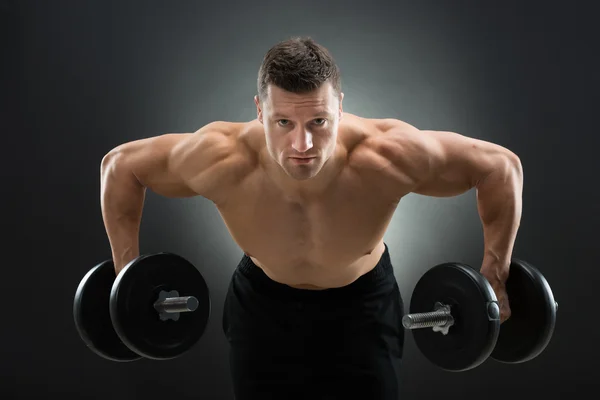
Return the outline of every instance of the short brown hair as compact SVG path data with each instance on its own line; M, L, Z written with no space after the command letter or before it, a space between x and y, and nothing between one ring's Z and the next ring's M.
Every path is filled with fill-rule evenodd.
M326 82L330 82L338 96L341 92L340 71L330 52L324 47L309 37L293 37L293 38L280 42L269 49L265 56L259 70L258 79L258 94L261 101L266 97L268 85L272 84L284 90L295 93L305 93L316 89Z

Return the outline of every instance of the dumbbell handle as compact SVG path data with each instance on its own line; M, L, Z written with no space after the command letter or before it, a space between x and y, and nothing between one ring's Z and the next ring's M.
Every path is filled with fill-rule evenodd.
M433 312L422 313L408 314L403 317L402 321L404 328L409 329L413 329L428 328L438 326L444 326L449 324L453 319L449 311L431 311Z
M188 312L195 311L199 304L198 299L190 295L185 297L169 297L159 300L153 305L157 312L162 313L173 313Z
M448 328L454 323L454 319L449 308L451 307L437 303L434 311L422 313L407 314L402 319L403 328L409 329L432 328L435 330L444 328Z
M444 334L448 333L448 328L453 325L454 319L451 314L450 307L437 302L434 311L422 313L414 313L405 315L402 319L402 323L405 329L411 329L432 328L436 331L440 331ZM488 304L488 312L491 318L499 318L499 309L497 303L493 302ZM558 309L558 302L555 301L555 308Z

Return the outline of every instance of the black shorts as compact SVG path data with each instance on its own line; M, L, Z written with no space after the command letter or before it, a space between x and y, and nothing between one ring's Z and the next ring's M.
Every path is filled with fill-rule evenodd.
M234 272L224 304L223 329L230 346L229 356L233 391L237 400L258 399L343 399L396 400L399 394L400 367L403 353L404 331L402 326L403 304L386 244L385 251L376 267L345 287L323 290L310 290L298 289L273 281L245 255Z

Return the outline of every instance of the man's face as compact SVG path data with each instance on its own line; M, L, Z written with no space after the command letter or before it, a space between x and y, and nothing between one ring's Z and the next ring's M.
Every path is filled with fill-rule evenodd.
M330 83L326 83L319 88L309 93L297 94L291 93L273 85L269 85L266 98L261 101L255 97L259 121L263 124L266 136L266 142L269 153L290 177L299 180L309 179L317 175L325 163L332 155L335 149L339 122L342 116L342 106L343 94L338 98Z

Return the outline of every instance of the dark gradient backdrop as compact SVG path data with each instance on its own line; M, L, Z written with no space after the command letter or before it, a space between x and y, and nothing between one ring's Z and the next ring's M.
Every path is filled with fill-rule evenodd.
M245 121L256 117L253 102L258 65L270 45L294 35L309 35L330 49L342 68L346 110L363 116L400 118L424 129L450 130L506 146L520 156L525 170L524 211L515 253L539 267L547 277L561 306L555 336L544 354L525 365L507 366L490 360L475 370L456 374L440 371L423 359L407 334L403 377L403 398L504 399L523 394L539 399L561 399L598 386L597 306L598 264L598 200L595 120L598 114L598 44L594 42L595 13L572 2L562 5L545 2L457 2L259 1L219 2L189 1L1 1L2 87L2 134L4 249L1 279L2 306L0 399L21 398L152 399L231 399L227 349L221 329L222 303L230 276L242 254L230 237L212 204L203 199L168 200L149 192L141 231L141 252L173 251L195 262L210 284L214 312L205 336L193 351L174 361L118 364L102 360L84 347L75 330L70 309L77 284L88 269L110 255L99 206L99 163L106 151L123 142L170 132L190 132L213 120ZM425 270L442 261L464 261L477 267L481 261L483 240L473 191L454 198L437 199L411 195L401 203L386 236L402 293L407 304L416 281Z

